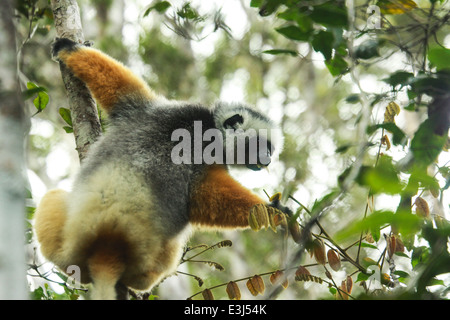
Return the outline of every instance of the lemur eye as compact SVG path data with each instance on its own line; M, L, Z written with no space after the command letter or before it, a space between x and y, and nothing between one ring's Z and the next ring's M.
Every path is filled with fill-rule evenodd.
M236 125L239 123L240 124L242 124L244 121L243 117L239 114L236 114L226 120L225 121L223 124L226 129L236 129Z

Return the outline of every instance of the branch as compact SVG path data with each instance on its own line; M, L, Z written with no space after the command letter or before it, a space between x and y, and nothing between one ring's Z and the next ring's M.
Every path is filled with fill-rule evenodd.
M72 120L76 146L79 156L81 162L84 159L89 148L101 135L101 127L95 102L85 84L73 75L64 64L60 63L61 74L67 91ZM57 37L62 38L68 38L74 41L81 43L85 42L80 19L79 9L76 1L72 0L51 0L51 6L54 17Z

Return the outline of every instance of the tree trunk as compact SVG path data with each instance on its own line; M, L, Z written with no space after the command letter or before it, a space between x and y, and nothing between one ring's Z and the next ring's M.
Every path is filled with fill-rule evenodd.
M14 0L1 0L0 5L0 61L0 72L2 76L0 83L0 300L7 299L28 299L28 291L26 283L25 250L25 181L26 181L24 156L25 152L25 130L23 102L20 95L17 74L15 31L15 26L12 19L14 15Z
M77 150L79 155L80 161L84 159L90 146L98 139L101 134L101 127L95 102L85 84L77 78L73 76L64 64L60 63L60 68L63 80L67 91L72 120L73 128ZM72 0L52 0L51 5L54 16L57 37L62 38L67 38L80 43L85 43L77 1Z

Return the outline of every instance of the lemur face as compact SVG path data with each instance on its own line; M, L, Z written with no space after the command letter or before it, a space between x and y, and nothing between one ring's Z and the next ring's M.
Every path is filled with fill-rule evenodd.
M226 162L230 164L244 165L251 170L258 170L269 165L276 150L278 154L282 147L283 142L281 132L273 122L265 116L258 112L246 106L238 104L234 104L218 103L214 110L214 118L217 126L224 134L224 148L228 159L232 159L234 163Z

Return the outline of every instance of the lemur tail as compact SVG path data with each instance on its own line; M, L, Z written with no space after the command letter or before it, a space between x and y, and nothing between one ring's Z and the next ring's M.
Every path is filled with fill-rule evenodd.
M63 228L66 220L67 204L66 202L68 193L66 191L59 189L47 191L36 210L34 226L38 242L41 244L41 251L45 258L57 265L64 270L66 268L62 251L63 237Z
M126 266L125 261L125 243L121 237L113 234L105 235L100 234L92 248L92 253L88 260L88 265L90 276L93 282L93 292L90 299L97 300L113 300L121 298L120 293L117 291L120 285L119 281L123 274Z

